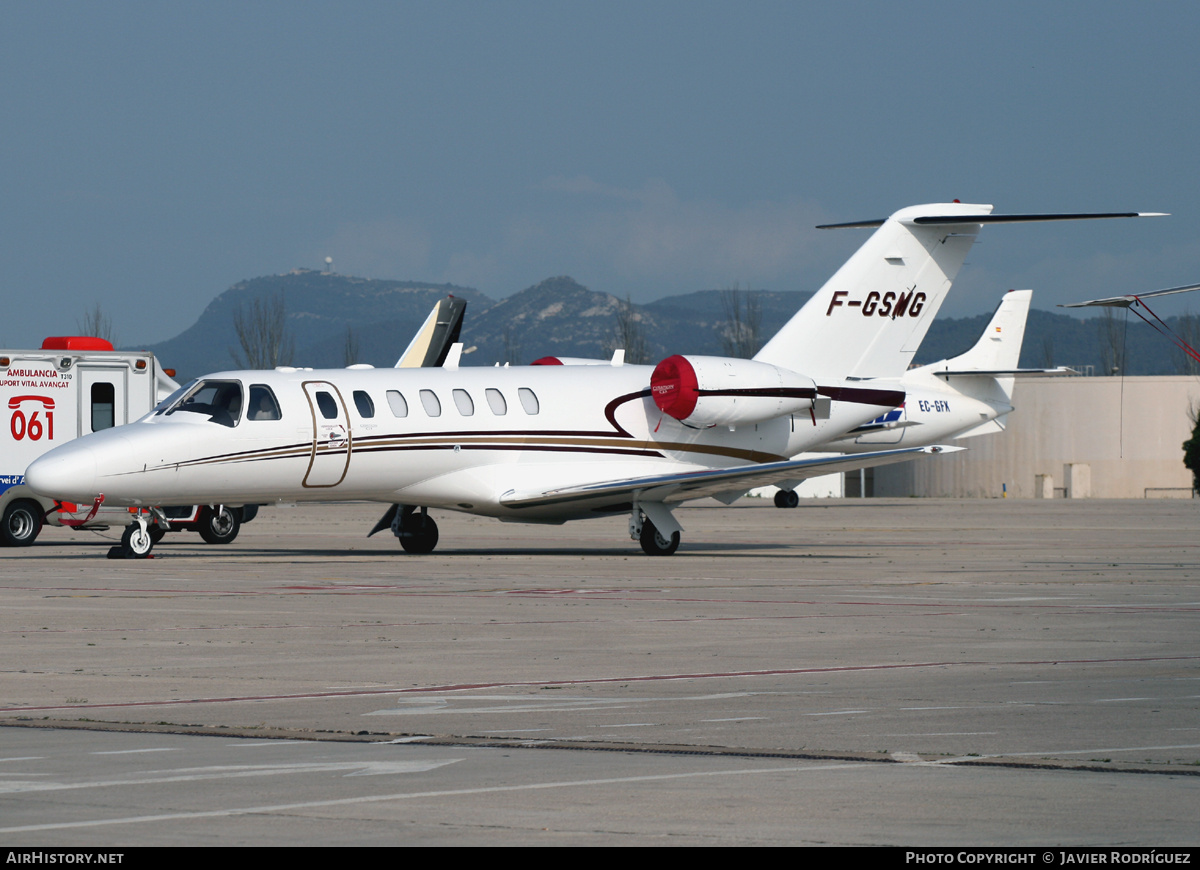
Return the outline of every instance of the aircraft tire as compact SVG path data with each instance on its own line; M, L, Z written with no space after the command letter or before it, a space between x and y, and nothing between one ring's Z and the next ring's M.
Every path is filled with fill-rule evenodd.
M148 529L143 529L140 523L135 522L128 525L122 535L121 544L121 549L127 559L143 559L148 557L154 545L154 540Z
M413 513L403 518L399 539L401 546L406 552L416 554L428 554L434 550L438 542L439 535L436 522L426 514Z
M678 531L674 532L669 539L661 534L649 519L643 520L640 542L642 549L647 555L656 556L665 556L673 554L677 549L680 543L681 537Z
M33 544L42 529L42 511L37 503L27 499L18 499L9 504L4 511L2 520L0 520L0 544L7 546L28 546Z
M239 534L241 522L239 509L221 506L219 511L207 506L202 508L198 524L198 531L204 541L210 544L227 544L232 542Z
M779 490L774 497L774 503L777 508L794 508L798 507L799 501L799 495L793 490Z

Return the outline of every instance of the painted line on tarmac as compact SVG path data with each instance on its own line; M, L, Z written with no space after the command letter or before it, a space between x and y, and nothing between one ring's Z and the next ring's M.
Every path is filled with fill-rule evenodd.
M806 675L813 674L968 667L1021 667L1055 665L1123 664L1199 660L1200 655L1173 656L1108 658L1100 659L1058 659L1011 661L954 661L752 670L746 671L683 673L548 680L453 684L422 687L388 688L270 695L238 696L110 703L6 707L0 708L0 715L69 710L122 709L187 705L235 703L437 693L502 688L605 684Z
M317 801L188 812L18 826L0 828L0 834L5 834L92 827L225 817L254 814L293 812L307 809L395 801L555 789L657 782L697 778L814 772L879 767L869 763L847 763L843 764L814 764L771 768L718 771L698 771L683 773L535 783L520 785L483 787L399 793Z

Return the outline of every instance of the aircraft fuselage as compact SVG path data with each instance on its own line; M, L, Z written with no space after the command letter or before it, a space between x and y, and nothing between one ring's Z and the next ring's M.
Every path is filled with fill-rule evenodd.
M76 441L53 452L31 473L38 489L84 504L103 494L107 505L147 506L184 499L207 505L358 499L450 509L522 521L556 522L598 514L594 509L510 509L503 504L504 494L644 476L781 461L879 415L899 396L840 384L827 412L793 414L748 425L692 428L661 412L649 394L650 366L536 367L517 368L284 370L221 372L204 377L198 400L171 408L167 404L133 424ZM268 394L267 411L258 406Z

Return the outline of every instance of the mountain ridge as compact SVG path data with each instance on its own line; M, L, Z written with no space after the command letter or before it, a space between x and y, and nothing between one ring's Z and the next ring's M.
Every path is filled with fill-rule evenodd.
M638 304L583 286L567 275L548 278L499 301L473 288L445 283L372 279L299 269L238 282L216 297L192 326L171 339L145 346L183 378L238 367L233 353L241 353L234 324L236 311L247 312L254 301L281 300L295 348L292 364L320 368L345 366L353 347L352 360L385 368L394 364L437 300L451 294L469 303L461 338L467 350L463 365L524 364L546 355L607 359L621 343L620 316L626 316L626 336L640 337L647 363L675 353L725 355L731 330L728 307L733 298L756 300L760 345L811 296L806 292L701 290ZM1127 375L1187 373L1182 356L1161 336L1128 315L1116 314L1117 332L1105 330L1103 316L1084 320L1033 308L1029 316L1020 364L1025 368L1058 365L1091 366L1098 375L1124 343ZM915 361L919 364L956 356L976 343L991 315L935 319ZM1200 318L1167 318L1171 328L1187 337Z

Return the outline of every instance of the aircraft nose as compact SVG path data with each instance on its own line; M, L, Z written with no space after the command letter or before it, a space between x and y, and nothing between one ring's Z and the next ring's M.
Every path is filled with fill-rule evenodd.
M88 502L96 496L96 464L94 452L86 447L69 444L51 451L34 461L28 468L25 475L25 483L38 494L55 499Z

